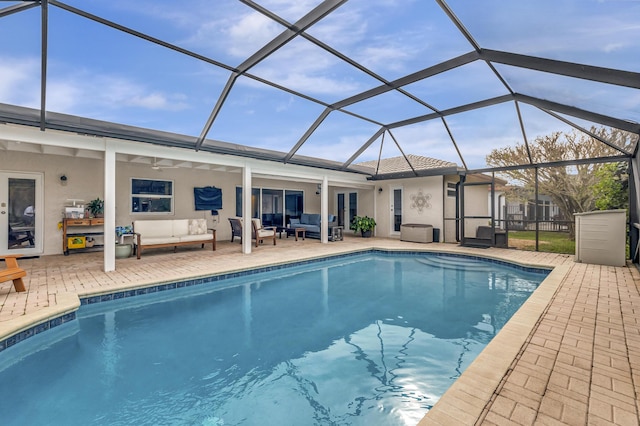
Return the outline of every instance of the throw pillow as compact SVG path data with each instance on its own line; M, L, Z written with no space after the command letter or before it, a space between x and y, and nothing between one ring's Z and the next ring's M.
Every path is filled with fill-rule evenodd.
M189 222L189 234L191 235L195 235L206 234L207 232L207 226L206 219L190 219Z

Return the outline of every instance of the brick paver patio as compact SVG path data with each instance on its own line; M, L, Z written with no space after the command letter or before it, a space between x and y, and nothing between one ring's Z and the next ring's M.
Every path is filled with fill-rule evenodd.
M555 266L555 270L419 424L424 425L480 424L487 425L611 425L638 425L640 381L640 275L635 267L610 267L573 263L573 256L500 249L474 249L445 244L417 244L388 239L345 238L342 242L323 244L311 239L296 241L284 238L275 246L261 246L250 255L243 255L238 243L220 242L217 251L183 248L174 254L166 250L146 253L140 261L133 258L116 260L117 271L102 273L102 253L88 253L20 260L20 266L27 270L26 293L16 293L10 283L0 283L0 339L4 339L40 321L77 308L78 298L191 277L201 276L369 248L454 251L508 260L531 266Z

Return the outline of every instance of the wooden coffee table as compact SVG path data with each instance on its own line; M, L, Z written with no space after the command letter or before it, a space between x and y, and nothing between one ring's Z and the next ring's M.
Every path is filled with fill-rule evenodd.
M298 241L298 237L301 237L304 241L306 234L306 229L304 228L286 228L287 239L290 235L295 235L295 241Z

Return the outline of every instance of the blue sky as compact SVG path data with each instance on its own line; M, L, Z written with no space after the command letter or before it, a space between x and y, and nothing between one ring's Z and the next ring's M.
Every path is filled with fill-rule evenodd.
M50 5L47 110L195 136L199 135L229 76L229 71L152 44ZM448 0L448 4L481 47L636 72L640 72L640 0L583 0L487 1ZM434 0L350 0L310 29L307 33L390 81L474 50ZM70 0L65 3L231 66L237 66L283 30L281 26L236 0L141 0ZM236 83L208 136L213 139L288 152L325 107L241 76ZM330 104L382 84L302 38L297 38L251 69L250 73ZM0 102L32 107L40 107L40 7L0 19L0 91ZM500 65L496 67L516 92L557 101L636 122L640 121L640 91ZM514 103L507 103L448 117L447 122L469 168L483 167L489 150L522 141ZM473 63L404 87L407 91L440 110L508 93L484 63ZM297 153L344 162L379 129L378 125L334 111ZM429 156L462 164L440 119L393 130L393 134L405 153ZM432 112L395 91L346 108L352 112L386 124ZM555 130L568 130L567 126L535 108L521 104L528 140ZM290 0L256 2L293 23L321 2L317 1ZM386 135L382 156L400 155L392 139ZM379 139L357 161L376 159L381 146ZM0 2L1 8L18 2ZM593 124L574 120L587 127Z

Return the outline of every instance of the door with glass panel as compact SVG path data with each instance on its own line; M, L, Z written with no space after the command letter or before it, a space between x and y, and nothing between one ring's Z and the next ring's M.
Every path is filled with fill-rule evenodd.
M391 228L390 230L391 234L399 234L401 229L402 219L402 188L398 187L399 188L392 188L390 195L390 211L392 219L390 224Z
M14 254L35 255L43 253L42 232L43 226L42 213L43 209L42 174L10 172L0 172L0 254Z

